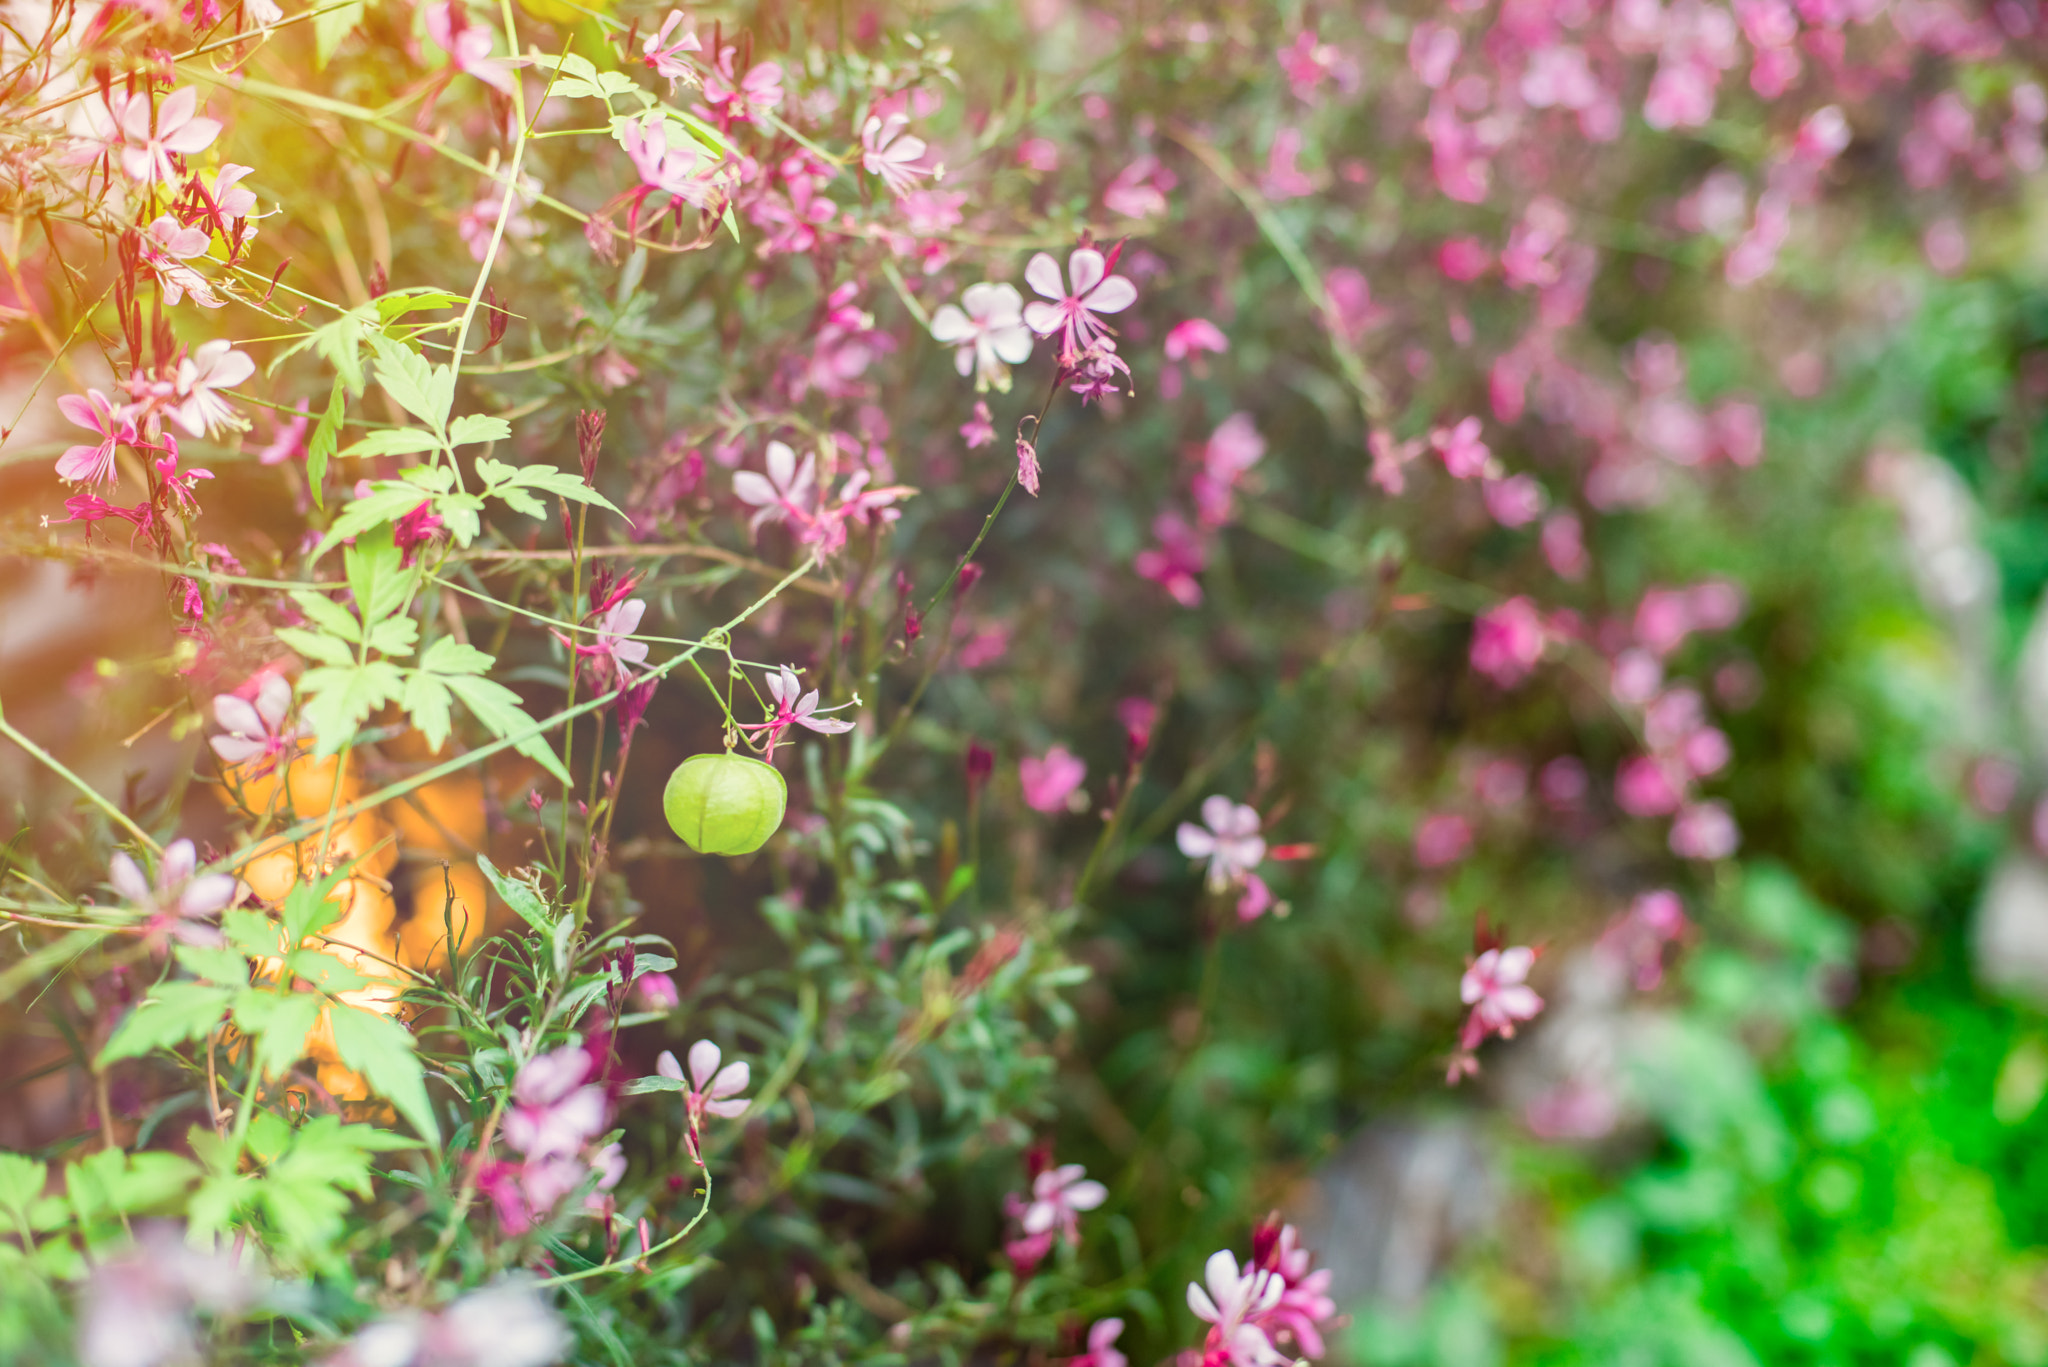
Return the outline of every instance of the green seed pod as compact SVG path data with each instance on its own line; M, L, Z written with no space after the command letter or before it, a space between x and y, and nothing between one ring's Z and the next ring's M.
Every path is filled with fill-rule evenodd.
M698 853L734 856L756 852L780 826L786 807L787 791L785 779L770 764L742 755L726 753L694 755L676 768L666 786L663 803L668 822L685 844Z

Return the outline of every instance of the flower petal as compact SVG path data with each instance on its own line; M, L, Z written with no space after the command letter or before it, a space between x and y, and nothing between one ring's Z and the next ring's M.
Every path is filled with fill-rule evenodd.
M682 1081L684 1077L681 1065L672 1051L664 1050L657 1059L657 1073L661 1076L677 1081Z
M109 880L117 892L128 901L140 905L149 903L151 899L151 889L141 869L126 852L116 852L110 861Z
M708 1081L718 1072L722 1052L716 1044L708 1040L700 1040L691 1047L687 1054L689 1071L696 1090L703 1091Z
M1101 252L1093 248L1082 247L1074 250L1068 258L1068 270L1073 296L1085 296L1102 281L1106 273L1105 258Z
M1089 310L1103 314L1121 312L1137 300L1137 289L1127 278L1120 276L1110 276L1085 295L1084 302Z
M1035 291L1046 299L1059 300L1067 296L1058 263L1048 253L1040 252L1032 257L1024 272L1025 280Z

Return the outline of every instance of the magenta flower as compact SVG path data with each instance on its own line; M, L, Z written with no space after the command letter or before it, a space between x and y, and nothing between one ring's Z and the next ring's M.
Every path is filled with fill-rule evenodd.
M673 977L669 973L642 973L634 979L633 990L645 1010L664 1012L672 1010L680 1003L680 993Z
M996 434L992 421L992 415L986 402L977 400L969 421L959 427L959 433L970 451L993 442Z
M1280 1367L1288 1360L1276 1350L1265 1332L1251 1321L1270 1312L1279 1302L1286 1288L1279 1277L1251 1266L1241 1271L1233 1254L1226 1249L1211 1254L1204 1269L1205 1284L1189 1283L1186 1300L1193 1313L1211 1326L1207 1335L1204 1362L1228 1363L1231 1367Z
M670 10L657 32L650 35L643 44L643 59L660 76L668 80L672 94L678 83L691 75L692 67L681 59L681 53L702 51L701 44L693 28L687 25L685 15L679 10ZM680 25L684 31L671 43L670 36Z
M96 389L88 389L86 396L64 395L57 400L58 407L68 420L97 434L101 439L94 445L81 444L70 447L59 458L55 466L58 477L66 482L113 483L117 478L115 459L117 446L137 441L137 433L128 407L116 408L106 396Z
M1284 1289L1278 1301L1268 1312L1250 1318L1276 1344L1290 1344L1308 1358L1320 1358L1327 1350L1319 1328L1335 1316L1337 1307L1327 1291L1334 1277L1330 1269L1313 1269L1314 1254L1300 1244L1296 1228L1270 1220L1261 1224L1254 1234L1252 1262L1280 1280Z
M1206 567L1206 545L1179 513L1169 510L1155 517L1152 530L1159 545L1139 552L1134 561L1134 568L1139 575L1160 585L1183 607L1192 608L1200 605L1203 595L1197 577Z
M675 146L669 146L671 131L667 117L658 109L636 122L626 121L619 130L620 144L643 181L640 199L653 192L664 192L701 210L713 206L725 188L718 163L709 159L692 139L677 133Z
M759 509L749 523L749 531L757 531L762 523L780 521L794 515L800 520L808 518L816 501L815 454L807 454L799 467L792 448L780 441L769 441L765 453L766 475L744 470L734 473L733 492L741 501Z
M775 704L775 714L763 723L740 725L740 731L767 732L764 758L772 762L775 747L784 731L794 724L820 734L839 734L853 729L853 722L818 714L819 690L802 691L798 677L790 666L784 665L766 680L766 686ZM850 702L828 710L833 711L860 704L857 696Z
M1485 480L1482 486L1483 500L1490 516L1502 527L1517 528L1527 525L1541 516L1546 505L1546 496L1540 484L1531 476L1525 473L1502 478Z
M492 29L471 21L461 0L423 6L422 14L429 39L449 53L452 65L507 95L511 94L513 78L505 62L490 58L493 41Z
M1027 806L1041 813L1050 814L1066 808L1071 796L1080 788L1086 777L1086 765L1063 746L1055 745L1042 757L1024 757L1019 764L1020 781Z
M1176 831L1176 846L1190 859L1207 860L1206 882L1211 891L1219 892L1234 884L1243 884L1267 855L1267 843L1260 833L1261 820L1255 808L1234 802L1220 793L1206 798L1200 808L1204 825L1181 822Z
M241 767L244 777L257 778L267 774L297 750L297 730L286 725L292 699L292 685L280 672L265 673L252 699L232 694L216 695L213 704L215 719L225 734L210 738L210 746L223 764Z
M1206 443L1202 453L1203 467L1192 479L1192 491L1200 524L1208 528L1222 527L1231 519L1234 490L1245 474L1263 458L1267 448L1250 415L1239 411L1225 419Z
M1430 443L1443 459L1446 468L1453 477L1461 480L1477 478L1488 472L1492 453L1481 438L1482 425L1478 417L1467 417L1451 428L1438 428L1430 434Z
M1464 816L1454 813L1435 813L1427 816L1418 824L1414 838L1415 861L1423 868L1440 868L1459 861L1469 852L1473 837L1471 824Z
M1086 1178L1085 1168L1078 1164L1066 1164L1039 1173L1033 1182L1030 1199L1018 1217L1026 1235L1041 1236L1050 1233L1074 1247L1080 1244L1079 1213L1100 1207L1108 1197L1107 1188L1099 1182Z
M1137 300L1137 288L1126 278L1108 273L1109 265L1103 254L1090 246L1075 249L1068 258L1068 277L1073 285L1070 292L1053 257L1043 252L1033 255L1024 272L1027 283L1048 302L1033 301L1023 307L1023 321L1040 336L1062 335L1062 363L1068 363L1108 330L1097 316L1122 312Z
M520 1161L492 1163L479 1178L479 1186L490 1197L505 1233L517 1236L547 1217L562 1200L597 1173L596 1191L609 1190L623 1174L623 1166L612 1149L593 1151L588 1147L608 1127L610 1109L605 1087L598 1081L599 1063L579 1042L529 1059L515 1075L510 1106L505 1111L501 1132L509 1149L521 1155Z
M165 935L184 943L209 946L223 942L219 929L207 922L238 900L242 887L233 875L221 873L198 876L195 846L190 839L178 839L164 849L153 888L133 858L119 851L110 860L109 881L118 893L143 914L145 927L152 937Z
M1525 982L1536 958L1536 950L1525 946L1488 949L1473 961L1460 981L1460 1000L1473 1008L1461 1032L1460 1049L1468 1053L1493 1034L1512 1039L1518 1023L1533 1019L1543 1008L1543 1001Z
M735 77L734 64L738 49L727 45L721 52L716 69L706 74L703 86L706 101L728 121L752 122L758 114L772 111L782 103L785 94L781 84L784 72L780 62L757 63L741 77Z
M936 340L956 347L955 368L962 377L974 373L977 393L993 387L999 392L1008 392L1011 386L1010 366L1027 361L1032 350L1032 331L1021 321L1025 306L1016 288L1005 283L982 282L966 288L958 304L943 304L933 313L931 331Z
M1124 1326L1122 1319L1113 1317L1096 1321L1088 1330L1086 1351L1069 1360L1065 1367L1127 1367L1128 1359L1113 1346Z
M198 438L221 428L238 429L244 425L236 413L216 391L231 388L248 380L255 373L255 363L248 355L232 349L232 343L222 338L207 342L179 361L174 380L174 402L165 406L166 415L189 435Z
M1471 666L1502 688L1512 688L1526 678L1542 658L1549 634L1533 602L1520 594L1481 614L1476 621L1470 652Z
M1174 326L1167 334L1163 344L1163 353L1168 360L1177 362L1195 357L1202 352L1224 353L1228 350L1228 340L1224 333L1206 318L1190 318Z
M750 1086L750 1064L740 1061L721 1067L722 1054L718 1046L709 1040L700 1040L688 1050L689 1080L685 1082L683 1070L672 1051L663 1051L656 1062L659 1075L684 1084L688 1122L693 1134L699 1130L706 1115L735 1119L747 1112L750 1102L738 1096Z
M863 152L861 164L865 170L879 178L899 197L911 192L919 178L937 174L934 168L919 164L927 152L927 142L905 132L909 120L903 114L894 114L885 119L872 116L864 124L861 137Z
M397 520L393 525L394 542L402 553L401 568L408 568L413 564L421 547L431 541L432 537L444 527L446 521L434 511L431 500L423 502Z

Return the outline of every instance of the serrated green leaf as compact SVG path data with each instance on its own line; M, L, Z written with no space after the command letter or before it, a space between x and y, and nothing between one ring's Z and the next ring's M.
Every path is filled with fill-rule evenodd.
M357 619L346 608L323 593L309 590L294 590L289 595L303 614L326 633L348 642L361 642L361 631Z
M411 454L436 450L441 444L440 439L432 433L419 429L385 429L370 432L338 454L348 458Z
M356 652L351 645L332 636L299 628L280 627L273 630L275 637L305 658L326 666L349 667L355 662Z
M324 930L342 917L346 909L331 894L348 876L350 870L343 866L314 879L295 883L286 894L282 910L283 934L288 944L297 945L308 936Z
M357 538L379 523L394 522L429 499L418 487L398 481L378 481L369 493L348 503L313 552L311 559L317 561L335 546L351 538Z
M249 959L269 959L281 953L287 944L277 923L262 912L244 908L233 908L223 912L221 926L230 944Z
M285 970L295 978L304 980L320 992L329 996L366 987L373 982L389 982L387 978L366 976L355 968L322 949L294 949L285 959Z
M445 430L448 412L452 404L454 376L448 367L436 367L404 345L380 333L372 332L369 340L377 362L375 377L380 386L406 411L427 424L438 434Z
M0 1210L5 1212L17 1228L31 1223L29 1213L31 1206L41 1199L47 1180L47 1168L45 1164L18 1153L0 1152Z
M344 668L323 666L309 671L301 678L302 718L314 728L318 755L333 754L348 742L359 725L381 706L398 698L404 690L405 676L398 666L383 660Z
M221 1020L234 993L226 988L203 983L179 981L161 984L118 1025L98 1059L99 1067L121 1058L133 1057L207 1035Z
M486 856L479 854L477 863L502 900L535 929L545 933L551 930L554 922L546 903L531 885L509 877L499 870Z
M224 947L180 944L174 947L173 953L178 962L202 981L236 989L247 984L249 973L249 960L242 954Z
M362 1074L373 1090L392 1104L405 1119L436 1148L440 1142L437 1122L425 1088L422 1066L416 1054L414 1037L403 1025L388 1016L335 1003L331 1010L330 1020L337 1050L344 1064Z
M344 575L356 599L356 611L371 629L400 610L411 595L415 573L406 568L390 527L380 525L358 536L354 545L345 550Z
M238 995L233 1008L236 1026L253 1041L253 1066L265 1078L280 1075L303 1056L306 1038L317 1022L322 999L312 993L277 993L251 988Z
M309 332L275 356L265 374L272 374L285 359L310 348L335 368L339 379L352 395L361 396L365 378L359 349L364 323L371 315L361 307L345 313L334 322Z
M327 406L309 438L307 450L307 476L315 508L324 508L324 477L331 459L337 452L339 435L344 421L347 389L344 380L338 376L331 390Z
M512 748L533 759L564 785L571 785L572 781L565 766L541 733L535 732L533 719L525 712L516 692L494 680L465 675L446 675L446 684L485 728L499 739L517 735L524 736Z
M411 653L417 641L418 629L417 623L411 617L399 616L380 621L372 628L368 645L387 656L403 656Z
M314 9L312 20L315 38L317 68L324 69L341 42L363 21L366 5L358 1L335 8Z
M445 742L451 730L452 697L445 685L424 668L409 671L405 691L400 704L431 749L438 751Z
M485 675L496 660L490 654L449 636L441 636L430 644L420 661L420 667L437 674Z
M454 446L510 439L511 431L510 424L504 418L491 415L469 414L455 419L449 429L449 443Z

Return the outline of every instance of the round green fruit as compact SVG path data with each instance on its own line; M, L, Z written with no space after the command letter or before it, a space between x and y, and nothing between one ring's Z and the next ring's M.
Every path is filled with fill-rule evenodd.
M780 826L786 808L787 792L785 780L773 766L746 756L726 753L694 755L676 768L666 786L663 802L666 819L685 844L698 853L734 856L756 852Z

